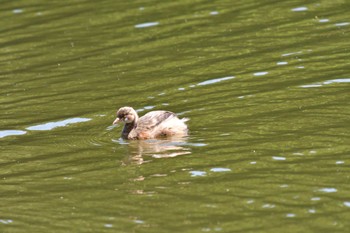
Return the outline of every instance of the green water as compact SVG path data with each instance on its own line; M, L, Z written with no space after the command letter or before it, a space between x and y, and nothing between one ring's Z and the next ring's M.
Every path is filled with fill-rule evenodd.
M274 1L270 0L220 1L191 0L171 1L28 1L3 1L0 7L0 148L0 232L254 232L348 232L350 215L350 70L349 66L350 40L350 3L346 1ZM190 134L188 138L169 140L127 141L120 139L121 126L111 126L118 107L131 105L142 115L151 110L167 109L189 119Z

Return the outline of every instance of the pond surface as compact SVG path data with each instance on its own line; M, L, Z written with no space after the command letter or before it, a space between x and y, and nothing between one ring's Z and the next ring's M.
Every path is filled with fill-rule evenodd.
M274 1L270 0L212 1L201 0L161 1L38 1L3 1L1 5L0 37L0 148L0 232L258 232L348 232L350 225L350 61L350 3L346 1ZM142 115L152 110L167 109L189 119L190 135L186 138L163 140L129 141L120 139L121 126L112 126L117 108L132 105Z

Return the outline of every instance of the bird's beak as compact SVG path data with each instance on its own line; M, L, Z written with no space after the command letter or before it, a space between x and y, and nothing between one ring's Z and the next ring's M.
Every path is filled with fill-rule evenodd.
M121 121L118 117L114 120L113 124L116 124L120 122Z

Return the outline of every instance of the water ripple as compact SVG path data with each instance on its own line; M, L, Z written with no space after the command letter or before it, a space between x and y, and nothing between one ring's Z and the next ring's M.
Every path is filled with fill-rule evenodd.
M321 23L325 23L331 21L328 19L319 19L320 24Z
M216 168L211 168L210 171L215 172L228 172L232 171L232 170L228 168L224 168L218 167Z
M13 222L13 220L9 219L0 219L0 223L5 224L9 224Z
M297 12L307 11L309 9L306 7L299 7L291 9L291 11L296 12Z
M316 83L312 84L302 85L299 87L305 88L320 87L324 85L334 84L343 83L350 83L350 78L343 78L341 79L334 79L325 81L321 83Z
M204 171L192 171L188 172L191 174L191 177L205 176L208 174Z
M0 138L7 137L7 136L22 135L27 133L26 131L20 130L1 130L0 133Z
M288 63L289 62L282 61L280 62L275 63L278 65L287 65Z
M252 75L256 76L263 76L269 73L264 71L262 72L257 72Z
M88 118L82 118L78 117L76 118L72 118L60 121L54 122L48 122L48 123L31 126L26 128L27 130L40 131L51 130L58 127L68 126L66 125L77 123L90 121L92 119Z
M294 55L301 54L302 52L303 51L299 51L297 52L293 52L287 53L280 55L283 57Z
M14 9L12 12L15 14L19 14L24 12L24 10L22 9Z
M337 191L337 189L335 188L322 188L318 190L321 192L330 193L338 192Z
M287 159L285 157L273 156L272 159L274 160L283 161Z
M155 26L159 25L159 22L145 22L147 23L138 24L133 27L137 28L143 28Z
M234 76L227 76L229 77L224 77L220 78L212 79L201 82L196 85L201 86L213 84L223 81L235 78Z
M340 83L350 83L350 78L345 78L343 79L336 79L330 80L323 82L323 84L327 84Z
M339 23L335 24L335 26L342 27L342 26L346 26L350 25L350 23L348 22L341 22L343 23Z

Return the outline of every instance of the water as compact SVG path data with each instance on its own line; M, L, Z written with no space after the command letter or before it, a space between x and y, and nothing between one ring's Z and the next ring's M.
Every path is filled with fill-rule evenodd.
M32 1L4 1L0 7L1 16L0 129L0 195L0 232L282 232L347 232L350 226L349 141L349 49L350 5L344 1L208 1L109 1L92 2ZM126 105L133 106L142 115L151 110L167 109L189 118L190 137L167 140L128 141L120 139L121 126L112 126L116 109Z

